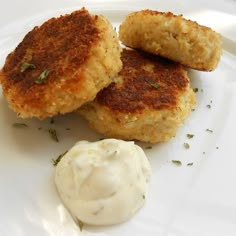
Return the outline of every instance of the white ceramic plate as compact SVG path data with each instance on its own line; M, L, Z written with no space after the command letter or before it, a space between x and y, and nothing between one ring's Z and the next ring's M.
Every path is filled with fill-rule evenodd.
M152 145L152 149L145 149L149 144L139 143L144 149L151 163L153 171L149 193L145 206L129 221L123 224L110 227L91 227L85 226L81 233L61 203L57 195L53 180L54 170L52 160L69 148L77 141L83 139L93 141L98 140L101 136L90 129L85 121L74 114L56 117L52 125L49 119L42 122L35 119L27 120L18 119L15 113L9 109L2 95L0 95L0 211L0 236L19 236L32 235L36 236L115 235L196 236L236 235L236 189L235 185L236 173L235 137L236 129L236 81L235 77L236 69L235 44L236 37L235 18L229 5L236 3L231 1L214 4L214 9L205 8L200 4L186 3L186 1L146 1L138 2L120 0L115 2L103 1L74 1L56 0L50 1L42 0L37 2L28 0L18 1L10 0L1 4L0 13L0 65L2 66L7 55L19 43L23 37L33 26L38 25L50 17L70 12L85 5L92 12L105 15L117 27L129 12L138 9L150 8L165 11L172 11L176 13L183 13L190 18L195 19L204 24L215 27L224 36L223 41L224 51L218 68L213 72L207 73L190 70L189 75L191 79L192 86L198 88L197 99L197 107L179 130L176 137L167 143ZM47 133L49 128L57 129L59 143L54 142ZM11 125L16 122L26 123L28 128L16 128ZM182 166L176 166L171 160L181 160ZM192 139L187 139L186 134L195 134ZM186 141L190 146L189 150L184 148ZM220 23L215 23L217 18L221 19ZM187 163L194 163L190 167Z

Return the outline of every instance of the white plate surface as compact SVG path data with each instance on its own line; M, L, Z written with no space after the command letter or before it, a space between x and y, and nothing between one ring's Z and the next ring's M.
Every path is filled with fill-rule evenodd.
M50 17L70 12L85 5L92 12L105 15L117 27L130 11L147 8L178 13L183 13L189 18L197 20L203 24L213 27L223 35L223 43L224 49L220 64L214 72L208 73L189 70L192 86L199 89L197 96L197 107L179 130L176 137L166 143L153 145L151 149L145 149L149 144L138 143L145 151L151 163L153 171L149 192L145 206L130 220L124 224L108 227L91 227L85 226L81 233L76 226L58 198L53 181L54 169L51 160L69 148L77 141L83 139L93 141L98 140L101 136L90 129L85 121L74 114L56 117L53 125L49 119L42 122L35 119L27 120L21 120L9 109L5 100L0 93L0 236L19 236L32 235L37 236L114 235L194 236L200 236L236 235L236 156L235 152L236 116L236 42L236 20L232 6L236 7L236 2L230 0L210 6L209 2L204 7L201 0L197 3L182 1L121 1L75 1L55 0L51 1L43 0L37 2L28 0L18 1L11 0L0 4L0 66L2 66L7 55L19 43L23 37L33 26L38 25ZM56 129L59 137L59 143L54 142L46 130L50 128ZM16 122L25 122L29 128L16 128L11 125ZM176 166L171 160L178 160L182 161L182 166ZM189 143L190 149L184 149L184 142ZM195 138L189 139L185 136L193 133ZM220 23L216 24L216 19L221 19ZM193 166L186 166L192 162ZM211 129L213 132L205 131Z

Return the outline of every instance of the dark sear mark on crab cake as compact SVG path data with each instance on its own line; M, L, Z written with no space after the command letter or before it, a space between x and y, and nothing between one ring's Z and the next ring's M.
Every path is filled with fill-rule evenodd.
M154 143L166 141L175 136L177 128L182 124L191 111L195 104L195 94L190 86L189 78L187 76L186 72L179 63L176 63L166 59L139 51L124 49L122 53L123 68L115 82L111 84L106 88L99 92L95 100L81 107L78 111L84 118L88 120L89 124L99 132L110 137L119 138L129 140L137 140Z
M117 35L111 24L103 16L91 15L84 7L83 9L59 17L50 19L40 26L35 28L26 35L21 43L16 48L13 52L9 54L3 67L0 73L0 79L3 89L3 94L12 109L22 118L35 117L42 119L56 115L70 112L78 108L84 103L94 99L98 91L109 85L120 70L122 65L120 58L120 48Z

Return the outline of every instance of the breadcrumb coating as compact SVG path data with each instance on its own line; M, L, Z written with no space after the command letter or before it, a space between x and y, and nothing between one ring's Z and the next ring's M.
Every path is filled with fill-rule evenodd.
M190 82L185 71L180 64L163 58L140 51L124 49L122 55L123 68L115 82L111 84L106 88L99 92L95 100L82 106L78 111L89 123L97 131L109 137L130 140L136 140L154 143L166 141L175 136L177 129L184 121L195 104L195 94L190 87Z
M193 21L185 19L182 15L175 15L170 12L161 12L149 10L143 10L129 14L119 28L119 33L120 39L123 43L125 45L129 47L143 50L147 52L162 56L180 63L191 68L204 71L212 71L217 67L221 54L221 40L220 35L209 28L201 25Z
M0 72L0 79L3 89L3 94L12 109L22 118L36 117L40 119L70 112L78 108L83 104L94 99L96 95L100 90L109 85L120 70L122 66L120 58L120 48L117 35L109 21L102 16L92 15L84 8L59 17L50 19L40 26L37 26L25 36L23 40L7 58L5 64Z

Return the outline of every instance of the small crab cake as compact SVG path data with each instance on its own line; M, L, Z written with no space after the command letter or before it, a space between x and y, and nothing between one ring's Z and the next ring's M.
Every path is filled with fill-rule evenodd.
M136 140L154 143L166 141L175 136L177 128L181 125L195 104L195 95L193 91L190 87L190 83L185 71L179 63L176 63L160 57L139 51L124 49L122 53L123 68L119 74L117 80L98 93L95 100L81 107L78 111L90 124L94 128L99 132L110 137L131 140Z
M193 21L187 20L180 15L175 15L169 12L166 13L162 12L147 10L140 11L129 14L121 25L119 31L121 41L127 46L139 49L168 58L188 67L199 70L208 71L212 71L217 67L221 54L221 40L220 35L208 27L202 26Z
M0 73L0 79L3 89L3 94L8 102L10 107L22 118L36 117L40 119L73 111L85 103L94 99L98 91L109 85L120 70L122 66L120 55L120 48L117 35L111 24L103 16L91 15L84 7L82 9L60 17L50 19L40 26L35 28L26 35L21 43L16 48L13 52L9 54L3 67Z

